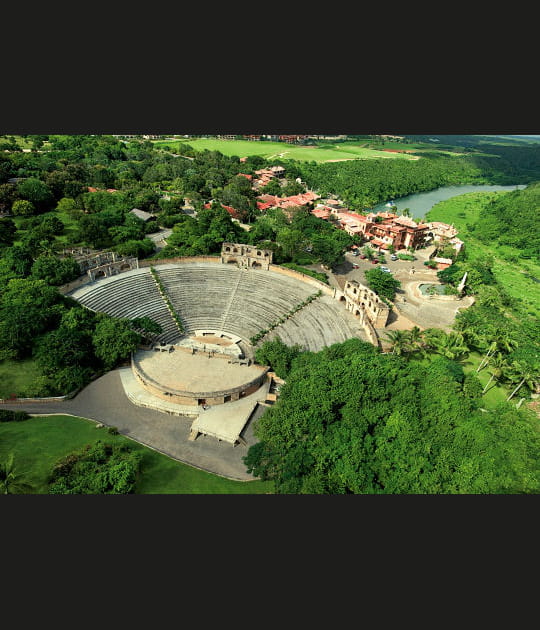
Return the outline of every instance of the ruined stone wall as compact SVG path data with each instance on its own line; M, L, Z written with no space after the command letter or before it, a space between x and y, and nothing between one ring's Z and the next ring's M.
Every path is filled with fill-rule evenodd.
M352 311L357 316L362 310L375 328L385 328L390 313L390 309L386 303L382 301L376 293L363 285L355 281L347 281L344 288L343 294L346 300L348 310Z
M234 263L243 268L259 268L267 270L272 262L273 252L269 250L258 248L254 246L244 244L224 242L222 245L221 256L221 263L228 264Z

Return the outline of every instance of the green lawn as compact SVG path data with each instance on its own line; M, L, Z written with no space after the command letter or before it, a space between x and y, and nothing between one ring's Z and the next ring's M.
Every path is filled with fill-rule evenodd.
M0 459L4 459L8 453L13 452L15 467L28 473L28 478L35 488L35 494L47 494L47 478L55 463L64 456L89 444L93 444L98 440L109 442L124 442L143 453L141 477L136 488L136 494L263 494L272 492L271 483L259 481L242 482L232 481L188 466L141 445L123 436L109 434L106 428L96 429L96 423L85 419L70 416L54 415L56 416L33 417L26 421L0 423Z
M210 150L216 150L228 156L235 155L239 157L254 155L259 155L267 159L279 158L306 161L326 162L330 160L387 158L410 159L410 156L363 148L361 142L357 144L347 144L345 149L342 144L327 145L323 147L290 145L285 143L277 142L233 140L208 139L183 140L197 151ZM168 146L175 151L178 147L181 141L161 141L153 141L156 146Z
M507 194L506 190L495 192L468 193L438 203L426 214L426 220L443 222L454 225L459 231L458 237L465 242L465 246L472 260L477 256L488 254L494 256L493 272L497 280L510 296L520 300L524 307L532 314L540 316L540 283L534 280L540 280L540 264L519 258L519 250L508 246L489 245L479 242L467 228L467 224L475 224L479 217L482 206L498 196ZM518 262L511 262L505 259L509 256L518 257Z
M0 398L8 398L13 394L19 397L30 397L38 395L36 387L38 380L42 375L35 359L17 360L6 359L0 362Z

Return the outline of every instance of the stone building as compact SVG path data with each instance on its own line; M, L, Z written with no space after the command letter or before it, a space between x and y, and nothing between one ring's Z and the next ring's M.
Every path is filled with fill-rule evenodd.
M249 245L236 243L224 242L222 245L221 258L221 262L225 264L232 264L236 263L240 268L259 268L267 270L272 262L273 251L259 248Z
M345 307L354 315L359 317L362 324L364 323L366 316L375 329L385 328L390 312L390 308L376 293L355 280L347 280L341 296L337 295L335 297L341 301L345 301Z

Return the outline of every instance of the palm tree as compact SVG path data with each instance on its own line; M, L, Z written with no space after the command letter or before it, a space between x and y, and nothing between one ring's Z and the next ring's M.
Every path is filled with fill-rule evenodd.
M418 351L423 352L424 341L422 332L418 326L414 326L413 328L408 331L408 338L410 346L410 351L414 352Z
M532 391L534 388L540 377L540 370L537 366L533 366L517 361L513 361L509 367L508 380L513 383L519 381L519 383L506 400L509 401L519 390L524 383Z
M480 363L476 371L478 372L487 365L490 356L497 352L501 353L506 352L510 352L517 347L518 343L513 334L502 330L497 330L492 333L486 338L490 340L490 344L487 352Z
M489 362L491 369L490 373L491 375L489 380L483 390L482 394L486 393L492 381L494 380L498 383L503 377L508 367L505 357L500 353L490 356Z
M363 248L363 252L366 256L368 260L372 260L375 256L375 254L372 248L368 245L367 245Z
M22 478L20 474L15 471L14 464L14 454L10 453L5 461L0 463L0 494L19 494L32 492L33 486Z
M436 353L446 357L451 360L459 360L468 354L469 349L465 342L462 334L458 332L452 332L448 334L442 330L436 329L429 329L423 333L428 346Z
M393 331L388 331L385 335L390 344L392 349L392 354L395 354L399 356L403 355L409 351L409 336L406 331L400 330Z

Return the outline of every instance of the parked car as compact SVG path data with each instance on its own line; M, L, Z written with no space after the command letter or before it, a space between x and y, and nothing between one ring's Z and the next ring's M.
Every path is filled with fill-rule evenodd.
M398 259L397 255L393 254L391 254L391 260L394 261L398 260Z
M379 260L377 258L373 258L371 261L372 264L378 264Z
M353 256L359 256L359 252L356 250L355 249L352 253Z
M360 254L360 258L362 259L366 259L368 257L364 254Z
M379 269L384 272L391 273L390 269L388 267L381 265L380 264Z

